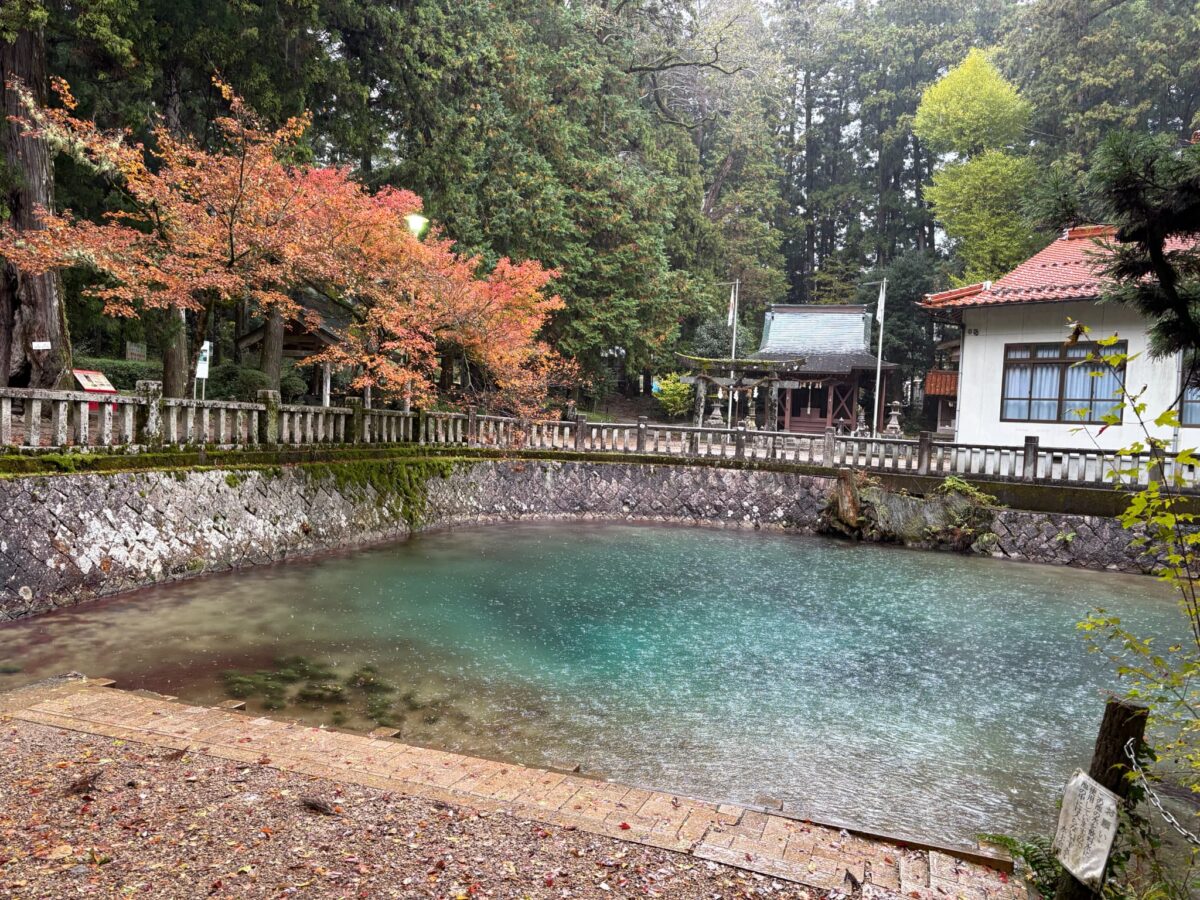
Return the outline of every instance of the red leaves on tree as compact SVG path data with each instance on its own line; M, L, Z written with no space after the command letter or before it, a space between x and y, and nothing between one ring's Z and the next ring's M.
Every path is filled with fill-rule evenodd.
M121 191L125 207L97 223L43 210L44 231L0 230L0 253L28 273L75 267L90 268L98 277L89 294L103 300L108 315L135 316L147 309L171 307L211 311L215 306L245 301L260 314L274 308L315 328L320 319L297 301L311 291L349 311L352 321L341 343L313 358L355 371L355 385L421 401L430 397L439 360L449 351L468 360L513 411L530 413L544 403L548 383L572 376L572 369L536 338L550 313L563 305L547 288L554 274L535 262L515 263L505 258L485 273L480 260L456 254L451 242L436 232L423 242L413 236L404 217L421 210L422 200L413 192L386 188L371 195L344 170L293 164L308 118L295 118L276 129L267 128L226 84L216 82L230 110L217 120L215 150L158 127L150 148L73 116L74 102L65 83L56 84L62 107L42 108L25 95L26 119L16 124L39 133L58 151L71 154Z

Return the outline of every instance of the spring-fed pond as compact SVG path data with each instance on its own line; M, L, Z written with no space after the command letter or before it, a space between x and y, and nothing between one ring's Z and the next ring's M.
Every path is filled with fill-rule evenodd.
M1056 799L1067 776L1089 757L1113 669L1099 654L1088 654L1075 626L1093 605L1119 612L1130 627L1151 634L1172 634L1177 611L1168 589L1151 579L864 545L798 535L649 526L553 524L501 526L424 535L384 548L168 585L0 627L0 689L73 669L206 704L243 696L251 710L356 729L391 723L404 741L538 766L565 768L710 799L749 802L772 800L816 820L952 841L970 840L978 831L1047 832L1054 826Z

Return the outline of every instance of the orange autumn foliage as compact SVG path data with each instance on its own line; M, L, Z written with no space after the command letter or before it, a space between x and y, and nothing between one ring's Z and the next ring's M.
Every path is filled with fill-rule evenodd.
M108 315L133 317L148 309L183 308L205 323L217 306L246 301L260 315L273 309L316 327L320 320L297 301L311 291L346 309L353 319L342 342L308 361L327 361L356 372L354 385L423 402L432 397L439 359L449 351L466 359L502 408L528 415L544 404L549 382L569 367L536 338L550 313L563 305L547 288L555 274L533 261L515 263L505 258L485 273L479 259L456 254L451 241L436 232L422 242L412 234L404 217L421 210L422 200L412 192L386 188L372 195L343 170L295 164L307 117L296 118L275 129L267 128L228 86L218 81L229 112L217 121L217 149L207 149L158 127L151 149L72 115L75 104L65 83L55 85L63 105L44 109L26 98L26 118L17 124L45 137L54 149L69 154L121 189L125 207L97 223L43 210L44 231L24 232L0 228L0 252L19 269L33 273L73 267L87 267L99 277L88 293L103 300Z

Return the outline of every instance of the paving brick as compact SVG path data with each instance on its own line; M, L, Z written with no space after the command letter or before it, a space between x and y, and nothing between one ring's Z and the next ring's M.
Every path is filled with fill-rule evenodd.
M882 860L872 860L867 863L866 881L886 889L901 890L900 870L898 864L885 861L888 857Z
M748 810L743 813L738 823L738 827L741 832L746 835L756 837L761 835L769 818L767 814L760 812Z
M648 790L406 745L397 741L245 716L226 709L191 707L157 695L138 695L69 681L0 695L0 711L13 718L209 755L238 762L266 764L276 768L489 811L506 809L534 820L682 852L824 890L846 890L853 881L864 882L863 900L1027 900L1024 884L989 868L960 861L948 854L917 852L823 826L729 804L712 804Z
M735 823L740 820L742 815L747 811L743 808L732 804L721 804L718 808L718 812L725 816L729 817L730 821Z
M900 889L905 892L922 889L929 887L930 872L928 858L925 853L904 852L899 859Z

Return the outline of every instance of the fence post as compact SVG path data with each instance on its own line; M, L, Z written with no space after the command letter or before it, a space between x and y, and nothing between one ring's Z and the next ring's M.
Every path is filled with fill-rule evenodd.
M702 427L704 420L704 412L706 400L707 381L698 375L695 381L695 385L693 423L694 427Z
M427 421L426 412L422 409L416 410L416 423L418 435L418 442L421 446L427 443L426 437Z
M1160 486L1166 482L1167 473L1165 452L1163 448L1152 445L1149 449L1149 454L1147 472L1147 484L1152 481L1157 482ZM1142 483L1139 477L1138 484Z
M1136 748L1143 743L1148 712L1147 708L1116 698L1110 698L1107 702L1088 773L1091 778L1123 799L1127 797L1130 785L1127 775L1131 770L1130 761L1125 753L1126 744L1132 739ZM1054 900L1093 900L1100 895L1078 881L1065 870L1060 877Z
M69 423L72 417L71 410L72 406L79 408L77 403L62 401L56 401L51 398L51 417L52 445L56 447L66 447L68 440ZM83 415L85 421L88 414L86 405L83 405ZM87 443L81 439L80 443Z
M1024 450L1022 480L1029 482L1034 481L1038 478L1039 440L1038 436L1026 436L1024 444Z
M824 437L822 457L822 465L828 467L834 466L835 440L835 433L833 428L827 428L824 433Z
M928 475L930 467L932 452L932 433L928 431L922 431L919 433L917 454L917 475Z
M745 426L738 426L736 430L735 439L735 459L741 460L745 458L746 440L746 430Z
M580 452L584 450L586 445L586 435L587 417L584 415L577 415L575 422L575 451Z
M468 406L467 411L467 434L466 439L467 445L473 447L478 445L478 414L477 407L473 404Z
M135 385L136 392L142 402L139 408L139 427L142 434L142 444L152 447L161 447L163 442L162 425L162 408L163 392L162 383L158 381L139 381Z
M345 435L346 442L352 444L358 444L363 442L364 434L364 416L362 399L357 397L347 397L344 404L352 410L349 423L349 434Z
M637 422L636 449L637 453L642 454L646 452L647 421L647 416L639 416Z
M257 399L265 408L258 418L258 441L260 445L273 446L279 444L279 418L281 399L280 391L270 390L258 390Z

